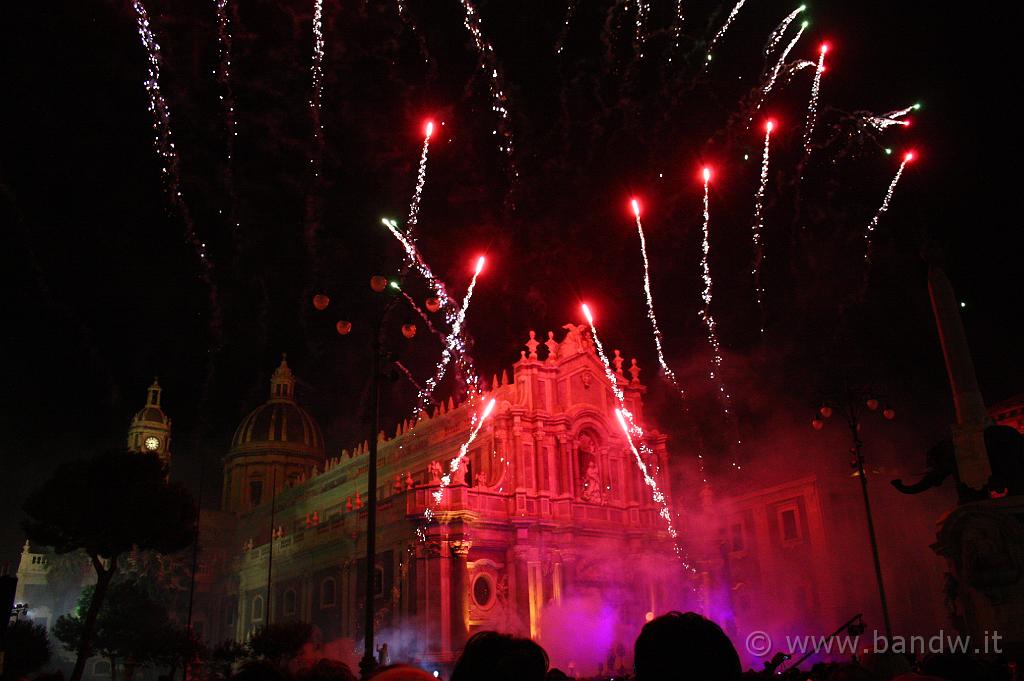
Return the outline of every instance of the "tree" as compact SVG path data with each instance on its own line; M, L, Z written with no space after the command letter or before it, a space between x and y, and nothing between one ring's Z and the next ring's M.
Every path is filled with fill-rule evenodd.
M312 637L313 629L311 624L299 621L267 625L257 630L253 635L249 643L249 648L254 656L264 658L279 667L285 665L300 653L303 647Z
M9 625L5 633L0 649L4 653L1 679L18 679L40 668L51 658L51 648L45 627L27 620L17 620Z
M196 511L191 495L179 484L168 482L164 466L155 455L119 451L101 455L89 460L77 460L61 465L48 480L30 494L23 507L27 517L22 526L31 542L53 547L60 555L80 549L85 552L97 574L97 581L80 625L76 662L69 681L80 681L86 660L92 655L99 613L118 567L119 559L134 548L169 553L185 548L192 542Z

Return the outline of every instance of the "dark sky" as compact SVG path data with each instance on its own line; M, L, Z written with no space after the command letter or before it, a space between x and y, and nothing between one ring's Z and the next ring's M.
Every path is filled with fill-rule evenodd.
M669 357L691 391L699 429L714 451L728 430L705 379L709 348L699 318L700 164L714 164L711 265L716 284L714 305L741 432L753 444L772 422L805 425L820 393L846 378L883 389L921 445L941 437L951 418L951 407L918 252L931 239L945 250L988 403L1024 391L1016 324L1022 237L1007 208L1018 203L1015 176L999 170L1018 147L1005 84L1013 82L1006 28L986 12L946 11L926 2L811 3L811 26L791 57L813 58L822 39L831 41L814 149L799 182L800 140L812 72L806 69L773 95L764 109L779 121L766 200L766 332L762 338L750 281L750 227L762 134L742 126L741 101L757 83L766 35L797 3L750 0L702 72L703 48L732 5L688 1L679 52L667 63L673 1L653 1L645 57L637 60L627 3L580 2L559 56L555 51L566 7L550 0L480 0L479 9L506 91L517 180L497 144L501 129L456 0L407 0L408 19L400 20L395 3L325 2L323 181L311 178L310 78L312 1L232 0L232 86L237 134L229 173L214 3L157 0L147 3L162 56L162 85L180 158L181 190L199 240L209 243L217 316L180 211L166 200L143 83L147 67L129 2L11 2L1 26L4 125L0 126L4 387L0 404L0 561L17 559L21 499L61 461L119 445L153 375L159 374L174 427L175 474L196 488L201 468L211 489L237 421L265 398L269 374L283 351L302 380L300 397L321 420L333 449L362 439L368 375L366 323L378 303L366 284L371 274L398 272L402 254L379 222L380 216L404 217L415 179L424 119L446 123L433 142L419 230L422 252L460 297L477 254L490 257L468 317L474 356L486 377L511 365L530 328L543 332L579 318L579 300L592 302L606 344L637 356L651 386L650 404L682 457L689 452L678 400L654 371L655 358L641 290L641 263L626 201L634 192L643 199L656 298ZM907 148L918 151L876 233L874 265L864 297L863 232ZM877 142L850 134L851 111L891 111L921 101L910 128L889 132ZM440 347L423 329L412 344L395 337L395 349L421 379L427 376ZM412 409L414 391L398 382L386 394L385 431ZM317 290L331 295L331 308L317 314L309 302ZM352 319L356 331L343 339L333 331L337 319ZM422 300L423 283L410 276L406 289ZM394 324L414 319L402 308ZM738 456L757 457L756 443Z

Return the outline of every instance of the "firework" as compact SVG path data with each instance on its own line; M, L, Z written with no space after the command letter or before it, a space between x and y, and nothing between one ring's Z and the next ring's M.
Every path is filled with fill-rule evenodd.
M611 388L619 406L616 413L634 453L637 465L651 491L652 498L659 507L659 513L667 523L669 534L674 540L677 536L666 499L660 490L656 481L648 470L645 459L655 462L655 475L659 472L657 468L657 457L646 443L643 431L636 423L632 414L626 406L624 394L613 371L596 330L592 315L587 304L582 304L582 310L591 330L591 335ZM634 438L639 447L634 446Z
M426 313L408 293L402 290L401 293L407 302L420 317L424 322L428 330L442 341L442 343L447 343L447 340L444 334L442 333L435 327Z
M795 36L787 45L780 55L773 68L760 89L758 102L753 111L755 112L760 109L763 103L774 87L781 73L786 65L785 61L789 54L796 44L809 24L810 23L804 20ZM813 65L813 62L804 62L808 64ZM748 122L753 120L752 114Z
M638 200L634 198L630 201L634 215L641 248L641 253L644 265L644 288L647 305L647 315L652 327L659 363L663 371L677 390L684 401L686 400L686 393L680 384L675 374L666 361L663 350L663 337L656 318L650 280L649 263L646 247L646 241L640 216L640 208Z
M754 282L755 297L761 314L761 332L764 333L764 319L763 296L764 291L761 281L761 268L764 257L764 249L762 239L762 234L764 225L763 206L763 200L768 178L770 141L771 135L774 128L774 121L770 120L765 123L765 137L759 184L755 198L755 210L752 231L752 235L754 254L753 267L752 271Z
M237 198L235 194L233 178L233 163L234 139L237 135L235 128L235 105L231 80L232 38L228 8L228 0L214 0L217 19L217 33L219 62L215 73L222 92L219 97L223 103L226 135L226 163L224 169L224 183L230 201L231 223L234 228L240 227L237 215Z
M650 4L649 0L635 0L636 4L635 31L634 35L635 47L638 58L643 59L646 39L646 25L650 10Z
M678 48L681 38L684 21L683 4L683 0L676 0L673 20L670 28L672 36L672 44L667 61L671 63Z
M707 50L706 60L711 61L714 49L719 40L723 37L731 25L746 1L747 0L739 0L730 12L725 22L709 43Z
M884 196L882 203L869 223L865 231L865 261L870 265L872 252L872 237L875 230L882 215L887 211L895 189L907 165L914 160L915 155L912 151L906 153Z
M483 35L482 24L478 11L470 0L460 0L464 13L464 26L470 34L477 53L480 68L487 74L489 91L491 98L491 108L499 117L498 128L493 131L494 135L499 137L498 148L506 158L513 178L518 177L513 158L514 146L509 110L506 105L507 98L503 86L503 79L498 68L493 46Z
M425 124L424 133L424 139L418 168L416 185L409 209L406 227L406 234L413 239L414 231L418 223L418 218L422 195L426 179L428 153L430 140L434 129L434 125L433 121L429 121Z
M909 113L920 109L920 104L914 104L905 108L878 115L870 114L862 116L862 124L869 126L878 132L882 132L892 126L899 126L906 127L910 125L910 121L905 119Z
M432 494L433 506L428 506L424 512L424 525L432 521L436 514L436 509L441 503L444 491L451 483L451 475L459 469L471 446L476 439L485 421L493 410L496 400L492 398L479 416L473 414L471 430L467 440L461 445L457 455L449 462L449 470L441 477L439 486ZM417 529L417 534L422 541L426 538L423 525Z
M213 317L212 326L216 332L218 328L219 312L215 287L212 281L212 264L208 256L207 245L197 236L193 220L184 199L181 187L178 154L173 141L169 107L162 93L160 83L160 47L152 30L148 13L141 0L132 0L132 6L135 13L138 32L148 58L147 73L144 84L148 97L148 108L153 118L154 148L161 162L161 174L169 202L181 215L185 228L185 239L194 249L201 266L201 277L208 286Z
M703 212L701 274L703 284L702 295L703 307L698 314L706 326L708 342L712 350L712 358L709 370L709 378L717 387L717 391L722 404L723 412L730 421L734 421L731 408L731 397L721 375L723 360L717 332L717 324L711 310L713 299L713 282L709 266L710 239L709 185L712 173L710 167L704 167L702 171L703 185ZM738 469L738 464L734 460L731 465ZM736 444L742 444L737 436Z
M801 5L785 17L775 29L771 33L764 49L764 55L767 60L782 40L789 26L796 17L806 9L806 5ZM806 21L803 25L806 26Z
M578 0L567 0L566 9L560 33L556 42L555 51L557 54L561 54L564 48L564 43L568 35L569 29L578 4Z
M323 143L323 127L321 119L321 107L323 84L323 59L324 55L323 16L323 0L314 0L313 29L313 52L311 69L312 75L312 89L310 102L314 139L317 146L321 147ZM317 158L311 160L315 176L319 176L320 171L321 151L317 150Z
M804 134L803 138L804 160L808 157L811 152L811 141L817 118L817 108L820 89L821 78L825 68L825 57L829 49L829 43L823 43L820 48L819 56L812 86L811 94L807 110Z

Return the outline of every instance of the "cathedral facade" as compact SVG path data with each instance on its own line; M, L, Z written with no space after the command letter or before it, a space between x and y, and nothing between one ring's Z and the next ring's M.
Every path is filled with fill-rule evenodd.
M619 618L634 625L666 605L672 580L682 575L667 530L616 417L617 398L584 328L568 324L565 338L539 343L532 334L510 376L495 377L483 398L456 405L451 400L398 425L392 437L378 436L377 555L372 567L365 561L367 442L335 456L326 455L319 425L295 400L295 377L284 359L272 376L269 400L242 419L225 459L221 510L202 512L194 626L206 641L242 640L267 623L301 620L313 624L321 641L362 640L367 570L374 570L373 606L379 641L392 641L392 654L429 661L450 662L470 634L482 629L513 631L545 642L544 619L567 602L590 598L612 605ZM644 392L635 363L624 371L617 351L613 370L630 410L642 425ZM670 500L666 437L646 426L647 443L655 459L645 463ZM437 502L442 475L469 437L474 418L492 398L496 405ZM424 519L428 507L435 513L429 524Z

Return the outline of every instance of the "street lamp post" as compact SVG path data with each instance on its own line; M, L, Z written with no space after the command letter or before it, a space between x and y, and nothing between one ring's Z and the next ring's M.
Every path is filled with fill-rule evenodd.
M846 422L852 438L851 453L853 457L851 465L856 471L860 481L872 554L874 569L887 641L892 639L892 631L876 533L873 518L864 463L863 442L860 437L861 411L863 405L872 411L876 411L880 405L878 396L873 393L847 387L843 392L824 401L812 420L812 425L817 431L825 427L821 417L830 418L836 410L840 411ZM885 406L882 413L886 420L892 420L895 416L895 411L889 406Z
M378 275L371 278L370 285L374 292L391 294L372 327L371 351L370 416L368 446L367 480L366 568L364 622L365 632L364 654L359 663L362 678L367 679L377 666L374 644L374 600L376 576L377 484L378 435L381 430L380 397L381 387L381 361L384 355L384 329L389 314L398 301L399 282ZM330 298L323 294L318 294L312 299L315 309L324 310L330 304ZM353 326L350 321L337 321L336 327L340 335L347 335ZM410 334L403 327L403 334L410 339L415 333L415 327Z

